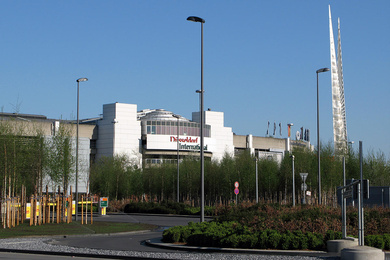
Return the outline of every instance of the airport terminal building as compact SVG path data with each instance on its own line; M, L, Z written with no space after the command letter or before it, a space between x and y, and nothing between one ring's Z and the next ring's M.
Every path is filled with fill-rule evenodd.
M115 154L126 154L135 163L141 166L172 162L176 163L178 149L180 158L199 156L200 144L200 112L193 112L191 120L177 115L172 112L161 109L150 110L152 109L137 110L137 105L132 104L115 103L103 105L103 116L94 122L97 128L96 151L96 158L103 156L111 156ZM309 142L301 141L292 141L288 138L257 137L250 135L234 135L232 128L224 125L224 112L204 111L204 153L206 160L221 160L226 153L232 156L244 150L248 150L258 158L271 157L277 161L281 161L286 151L290 151L292 146L303 146L312 148Z
M200 112L193 112L191 120L162 109L149 109L139 110L135 104L113 103L103 105L103 113L101 117L89 119L83 119L79 121L79 192L85 192L88 186L89 166L95 161L104 156L125 155L130 159L132 163L141 167L149 167L163 163L176 163L178 151L180 160L187 157L199 157L200 143ZM311 148L310 142L299 140L293 141L289 138L261 137L250 135L235 135L231 127L224 126L224 112L204 111L204 154L206 160L221 160L225 154L233 156L247 149L258 158L272 158L280 162L286 151L290 151L295 146ZM73 139L73 148L75 148L76 138L76 122L51 119L41 116L25 114L0 113L0 122L4 120L18 124L40 125L46 138L51 138L56 135L56 131L61 123L71 124Z

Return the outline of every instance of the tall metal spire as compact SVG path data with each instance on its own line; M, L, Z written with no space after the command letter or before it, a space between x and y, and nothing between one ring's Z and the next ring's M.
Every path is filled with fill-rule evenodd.
M343 146L344 152L347 152L348 145L347 144L348 137L347 134L346 111L345 104L344 87L343 74L342 55L341 44L340 21L340 18L338 18L338 47L337 56L338 74L340 93L341 113L342 118L343 130L342 136L343 142Z
M344 91L343 74L342 67L341 46L340 27L340 23L338 19L338 56L336 60L335 44L334 40L332 22L330 4L329 7L329 21L330 43L331 72L332 84L332 99L333 121L334 145L335 152L338 154L345 154L347 151L347 136L346 119L345 106Z

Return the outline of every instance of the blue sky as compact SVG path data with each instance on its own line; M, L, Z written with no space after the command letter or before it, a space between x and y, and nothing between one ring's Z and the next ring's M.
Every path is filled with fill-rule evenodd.
M80 83L80 118L99 117L103 104L117 102L137 104L139 110L149 108L162 108L189 118L192 112L199 110L199 98L195 91L200 88L200 24L186 21L187 16L198 16L204 18L204 70L205 108L225 112L225 126L230 126L236 134L265 136L268 122L282 125L282 138L287 136L287 123L294 122L293 133L301 127L310 129L312 143L316 145L316 69L330 66L328 11L329 3L332 9L333 27L337 29L337 17L341 18L341 33L348 135L350 140L355 141L354 148L358 148L358 141L363 141L365 151L383 152L390 158L390 143L387 132L390 128L390 86L389 82L390 54L390 1L249 1L120 1L80 1L0 0L0 46L1 50L0 75L0 107L2 111L45 115L50 118L76 119L76 78L87 77L90 81ZM329 72L320 74L320 137L326 143L333 141L331 101L331 78Z

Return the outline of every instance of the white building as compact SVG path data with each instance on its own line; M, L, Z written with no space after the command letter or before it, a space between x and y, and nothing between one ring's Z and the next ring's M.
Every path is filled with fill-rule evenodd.
M168 162L176 163L178 148L181 161L185 157L198 157L200 148L200 112L193 112L190 120L163 109L146 109L137 111L137 105L131 104L115 103L103 105L103 116L96 121L97 131L96 150L97 148L96 158L118 154L125 154L138 166ZM256 137L251 135L235 135L230 127L224 126L224 112L204 111L204 154L206 159L221 160L226 153L232 156L241 151L247 149L258 158L272 158L280 162L284 155L285 151L289 151L291 146L303 146L310 147L310 143L302 141L291 142L289 138ZM177 139L180 141L178 146ZM177 137L179 131L179 140Z
M162 109L146 109L138 111L136 104L113 103L103 105L103 115L98 118L80 120L79 131L79 173L78 190L81 194L87 191L89 184L89 170L91 163L104 156L123 155L128 156L132 163L141 167L148 167L154 164L167 163L177 163L178 146L180 160L186 157L199 157L200 143L200 112L193 112L191 120ZM281 162L286 151L290 151L292 147L305 147L312 149L310 142L300 141L292 141L288 138L260 137L250 135L235 135L230 127L224 126L224 112L204 111L204 154L206 160L221 160L225 154L233 156L244 150L248 150L258 158L271 158ZM76 129L76 122L53 119L48 119L44 116L23 114L0 113L0 122L10 122L21 125L29 125L25 129L37 127L41 129L47 141L54 137L60 124L65 123L71 128L73 151L75 157ZM22 135L34 137L35 132L30 130ZM48 178L47 184L54 187ZM71 184L74 190L75 180Z

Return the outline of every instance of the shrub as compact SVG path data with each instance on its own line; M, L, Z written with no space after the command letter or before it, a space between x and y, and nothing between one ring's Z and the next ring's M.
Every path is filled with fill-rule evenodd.
M268 248L275 249L277 249L281 240L281 235L278 231L274 230L270 230L268 234L268 240L267 244Z
M293 239L293 236L291 232L289 231L286 233L285 233L282 235L280 245L281 249L286 250L290 249L291 243Z
M390 234L384 234L383 236L384 246L384 250L390 250Z
M385 241L384 236L380 235L367 235L369 236L365 236L364 242L365 240L365 245L378 248L380 249L384 249L385 247Z
M231 236L223 238L221 242L223 247L236 248L238 247L239 243L239 236L235 234L232 234Z
M300 240L301 238L295 234L295 232L290 236L292 237L291 240L291 249L297 250L295 249L300 249L301 240L300 242Z
M196 215L200 213L200 208L191 207L183 203L171 202L164 202L159 203L147 202L131 202L125 205L124 209L123 209L125 213L144 213L165 214L171 214L192 215ZM205 207L205 215L214 215L215 207Z
M195 232L189 235L187 239L187 243L188 245L197 246L202 246L203 232L199 230L196 230Z
M239 247L242 248L255 248L255 247L257 243L258 238L257 234L242 234L244 235L240 235L239 240Z
M310 232L306 233L306 234L308 246L309 249L320 250L326 248L324 247L325 245L324 240L322 234L314 234Z
M211 222L195 223L191 223L185 228L178 228L164 234L164 239L176 242L186 242L190 245L224 247L238 247L268 249L297 249L326 250L326 240L342 239L341 231L340 214L339 209L333 209L325 207L321 207L314 209L310 206L299 208L280 206L257 204L253 206L241 206L219 207L216 212L220 214L223 212L225 215ZM388 250L390 249L390 234L380 236L366 237L366 244L372 246ZM381 209L374 213L370 213L369 217L373 219L382 216L387 216L388 210ZM382 220L383 218L376 223L382 223L380 228L385 227L383 233L387 233L386 230L390 223ZM349 218L354 219L356 213L354 209L350 209ZM354 229L353 223L347 224ZM367 209L366 212L376 209ZM373 227L370 232L374 231ZM349 234L353 233L348 231Z
M328 230L325 235L325 241L332 240L341 239L342 237L342 233L338 231Z
M298 245L294 244L292 246L294 249L296 245L298 247L295 249L308 249L308 238L302 231L298 230L293 232L294 236L294 239L293 239L295 242L296 240Z
M257 241L256 247L260 249L265 249L267 248L268 236L268 231L266 230L262 231L258 234L258 243Z
M181 227L179 226L175 227L174 227L164 230L163 233L163 237L162 241L165 242L170 243L177 242L180 241L175 239L177 239L177 235L175 234L179 234L181 233L177 230Z

